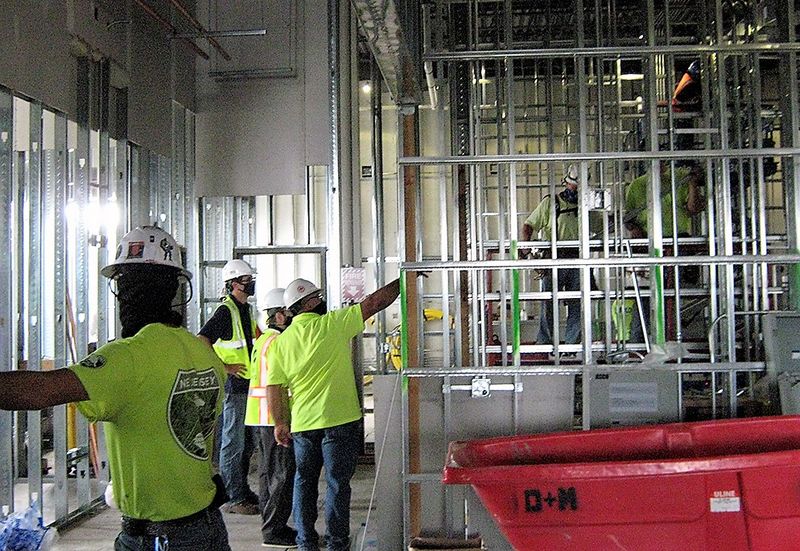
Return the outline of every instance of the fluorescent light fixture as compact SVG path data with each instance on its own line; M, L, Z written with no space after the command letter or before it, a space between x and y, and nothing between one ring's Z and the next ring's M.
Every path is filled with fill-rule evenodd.
M641 73L622 73L619 78L623 81L628 81L643 80L643 74Z

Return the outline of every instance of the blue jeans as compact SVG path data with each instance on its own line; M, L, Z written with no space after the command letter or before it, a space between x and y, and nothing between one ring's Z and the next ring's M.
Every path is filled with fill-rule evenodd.
M224 398L223 413L223 421L219 465L221 475L224 482L230 503L239 503L245 501L257 502L258 498L248 486L247 477L249 471L250 459L254 450L254 445L251 427L247 427L244 423L246 409L247 393L227 393Z
M567 318L564 339L565 344L575 344L580 341L581 331L581 316L580 299L568 299L564 301L567 307ZM537 344L552 344L553 318L553 304L552 299L547 299L542 306L540 324ZM580 291L580 269L559 269L558 274L558 291ZM543 291L548 292L553 290L553 282L552 273L549 269L543 278Z
M318 483L321 469L325 465L327 488L325 500L326 540L328 551L345 551L349 549L351 479L355 472L360 446L360 420L329 428L293 433L296 468L293 499L293 512L298 546L301 551L319 551L319 538L315 528L317 514Z
M227 531L221 514L218 509L208 510L208 515L196 520L177 527L167 529L165 534L169 551L230 551ZM114 546L115 551L153 551L155 547L155 538L151 536L130 536L122 531L116 538Z

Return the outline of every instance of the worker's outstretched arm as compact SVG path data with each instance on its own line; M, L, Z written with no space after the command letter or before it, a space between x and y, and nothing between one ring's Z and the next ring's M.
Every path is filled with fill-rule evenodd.
M362 317L365 321L377 313L383 310L393 303L398 296L400 290L398 278L390 283L372 293L361 302Z
M291 439L289 402L286 388L280 385L267 385L267 401L275 423L274 436L277 443L282 446L288 447Z
M84 401L89 399L88 393L76 375L70 369L59 369L52 371L16 371L0 373L0 410L37 410L66 403Z

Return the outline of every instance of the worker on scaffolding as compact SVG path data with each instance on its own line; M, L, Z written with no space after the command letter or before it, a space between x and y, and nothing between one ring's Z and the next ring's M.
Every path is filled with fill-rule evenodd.
M698 163L675 168L675 193L673 201L671 163L662 160L660 164L660 193L662 234L664 238L672 238L676 233L679 239L694 236L695 217L705 210L705 198L702 192L704 178L703 171ZM645 173L632 181L627 187L625 193L625 213L623 222L631 238L638 239L647 237L648 218L650 209L647 192L651 174ZM695 266L687 266L680 269L680 280L689 284L697 284L700 279L699 269ZM638 316L633 316L630 338L632 342L643 342L643 329ZM678 255L698 254L693 248L678 244ZM645 296L642 300L643 314L646 326L649 318L649 302ZM668 269L666 287L674 286L674 271ZM671 254L676 250L673 246L663 248L664 254ZM677 228L677 232L673 229L673 211Z
M702 100L700 78L700 60L694 60L688 66L675 88L672 98L671 104L674 120L674 126L676 130L686 130L694 128L694 119L702 110ZM675 144L676 148L681 150L694 149L694 133L688 131L680 133L676 132Z
M286 289L284 301L293 314L292 324L272 345L268 353L267 396L275 418L275 439L281 445L288 446L293 442L296 464L296 470L293 505L298 548L305 551L319 551L319 537L316 531L318 486L321 469L325 467L327 486L325 502L326 542L328 551L345 551L350 549L350 481L355 472L361 441L362 410L359 401L351 355L351 339L363 331L365 321L391 304L399 294L399 280L394 281L372 293L359 304L329 312L320 289L307 279L296 279ZM291 408L286 402L286 388L291 394Z
M266 316L267 326L254 343L249 375L249 388L245 421L245 425L255 427L258 435L259 465L258 469L259 483L259 505L262 521L261 530L264 547L280 549L296 549L296 531L286 525L292 510L292 499L295 471L294 451L291 445L287 447L278 445L274 437L274 420L267 397L268 350L278 337L291 323L291 313L284 305L284 288L274 288L266 294L262 309ZM288 396L283 396L283 400L288 400Z
M172 306L182 280L188 283L192 275L182 267L180 249L171 235L156 227L139 227L127 233L120 242L114 262L101 270L102 275L112 280L119 307L122 337L99 348L75 365L51 371L17 371L0 373L0 410L36 410L72 402L90 422L103 421L115 503L122 512L122 530L114 543L117 550L152 549L225 551L230 549L225 524L218 508L225 500L223 484L214 482L211 460L215 421L222 407L223 365L211 349L182 327L183 318Z
M219 468L230 499L223 509L226 513L254 515L259 513L258 496L250 489L247 479L251 457L255 449L254 431L244 423L249 383L247 377L250 367L253 341L256 337L256 324L248 298L255 294L255 270L244 260L234 259L227 262L223 268L226 295L221 304L199 332L199 337L211 346L223 362L228 376L226 381L219 458Z
M522 228L522 241L530 241L534 234L543 234L543 239L552 240L551 221L551 211L555 209L556 241L577 241L579 237L578 196L579 173L577 164L569 164L562 180L564 188L558 193L554 202L550 194L545 195L539 204L525 221ZM580 299L567 299L565 303L567 308L567 317L564 343L569 344L578 344L581 338ZM553 344L553 300L547 299L541 310L540 325L536 344ZM558 291L580 291L580 271L576 268L558 269ZM553 292L553 270L542 270L542 291ZM579 258L578 247L558 247L557 258ZM551 249L547 247L533 253L540 258L550 258Z

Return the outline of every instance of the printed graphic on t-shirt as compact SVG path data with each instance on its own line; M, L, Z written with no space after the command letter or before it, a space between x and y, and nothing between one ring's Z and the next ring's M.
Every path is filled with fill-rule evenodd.
M196 459L207 460L210 456L210 451L206 444L214 429L217 401L221 390L219 380L214 370L210 368L202 372L194 371L179 371L171 392L168 409L168 416L171 433L181 448L188 454Z
M106 363L106 358L102 355L94 353L85 358L78 363L83 366L89 368L99 368L103 367Z

